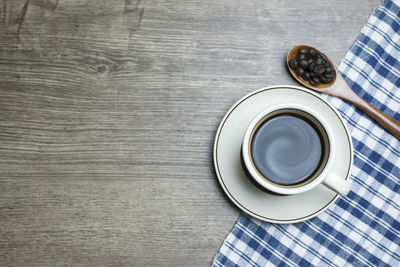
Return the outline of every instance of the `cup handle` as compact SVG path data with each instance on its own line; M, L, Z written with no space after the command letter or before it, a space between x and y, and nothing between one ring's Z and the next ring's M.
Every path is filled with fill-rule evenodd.
M322 184L329 188L330 189L338 193L343 196L347 195L349 193L350 189L350 182L349 180L345 180L340 176L334 173L331 173L327 175L327 177L323 180Z

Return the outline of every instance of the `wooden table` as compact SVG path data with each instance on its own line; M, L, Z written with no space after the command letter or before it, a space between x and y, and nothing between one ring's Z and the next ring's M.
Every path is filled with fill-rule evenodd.
M374 0L336 1L261 1L218 0L208 1L178 0L172 1L105 0L0 0L0 266L208 266L240 213L225 196L216 180L212 159L213 141L218 124L231 105L244 95L260 87L278 84L296 84L285 69L284 58L289 48L297 44L306 43L324 50L337 64L344 56L378 1Z

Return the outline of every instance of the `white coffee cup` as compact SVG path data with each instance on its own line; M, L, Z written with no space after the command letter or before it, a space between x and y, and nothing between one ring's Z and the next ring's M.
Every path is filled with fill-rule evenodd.
M308 191L321 184L343 196L349 192L350 188L350 181L332 172L332 165L335 156L341 156L335 154L335 149L336 145L334 136L331 129L322 116L315 110L302 104L294 103L286 103L272 106L267 108L259 113L250 123L245 133L242 144L241 154L244 168L254 181L267 190L274 193L284 195L298 194ZM301 182L293 185L283 184L272 181L263 175L257 168L253 160L251 150L251 144L257 129L272 117L287 114L293 114L302 118L310 122L314 127L320 136L322 148L322 155L318 166L315 172Z

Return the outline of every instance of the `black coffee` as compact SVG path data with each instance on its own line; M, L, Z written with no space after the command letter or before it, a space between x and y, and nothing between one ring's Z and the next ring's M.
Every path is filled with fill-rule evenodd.
M311 177L317 170L321 164L323 152L323 147L320 136L315 128L306 120L296 115L291 115L283 114L272 117L259 126L254 135L251 145L251 155L254 163L259 172L266 178L275 183L283 185L293 185L301 183Z

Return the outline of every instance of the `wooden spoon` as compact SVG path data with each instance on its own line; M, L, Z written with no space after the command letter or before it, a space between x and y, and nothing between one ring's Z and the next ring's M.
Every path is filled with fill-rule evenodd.
M301 76L297 75L295 71L289 67L289 60L295 59L297 54L298 50L304 48L308 49L313 47L305 45L299 45L294 47L288 52L287 59L287 65L291 74L298 82L307 87L318 92L327 94L338 97L353 104L362 110L390 132L398 138L400 138L400 122L382 112L371 105L364 100L355 93L348 85L345 81L341 74L337 69L333 63L328 59L328 61L334 70L336 74L330 83L326 84L311 85L308 81L304 80ZM321 52L316 49L317 53L322 53Z

